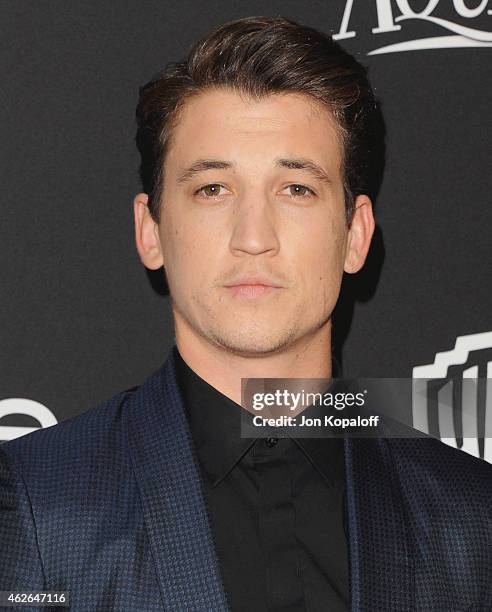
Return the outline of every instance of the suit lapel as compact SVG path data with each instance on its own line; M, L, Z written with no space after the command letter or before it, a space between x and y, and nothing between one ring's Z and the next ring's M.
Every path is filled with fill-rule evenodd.
M147 379L131 397L124 412L129 449L142 502L143 512L156 569L164 609L170 611L208 609L220 612L229 611L214 547L203 494L198 464L176 379L172 350L164 365ZM351 612L386 610L394 612L408 612L414 609L414 565L398 476L391 457L389 440L381 439L346 439L344 445L350 558Z
M188 610L202 610L227 611L228 609L210 529L202 488L198 463L194 454L191 437L175 375L174 357L171 351L164 365L147 379L130 398L129 404L123 412L126 423L129 449L142 502L143 513L152 551L164 609L169 611Z
M405 514L401 486L390 450L392 441L385 439L353 439L345 438L345 456L347 499L347 518L349 535L352 612L371 612L375 610L390 610L394 612L407 612L414 609L414 566L410 538L408 531L409 522Z

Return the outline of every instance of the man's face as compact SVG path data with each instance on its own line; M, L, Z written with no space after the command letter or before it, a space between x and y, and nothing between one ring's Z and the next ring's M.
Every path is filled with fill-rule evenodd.
M254 101L225 90L210 90L187 101L179 118L165 162L160 226L156 226L172 300L176 326L187 326L209 342L245 355L266 353L287 347L327 325L338 297L346 257L347 239L340 147L334 121L326 109L306 96L295 94L281 94ZM279 287L272 289L227 287L247 277L258 277Z

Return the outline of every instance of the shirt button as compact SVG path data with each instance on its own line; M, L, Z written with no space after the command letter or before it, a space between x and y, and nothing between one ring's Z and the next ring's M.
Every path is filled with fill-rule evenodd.
M271 437L266 439L266 445L271 448L275 446L278 442L278 439L276 438Z

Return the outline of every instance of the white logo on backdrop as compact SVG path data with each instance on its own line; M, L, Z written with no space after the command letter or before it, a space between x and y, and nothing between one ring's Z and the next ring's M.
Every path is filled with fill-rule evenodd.
M492 463L492 394L492 331L457 337L454 348L448 351L437 353L432 364L418 366L413 368L413 389L412 395L413 427L425 433L429 433L429 413L434 412L434 422L438 430L443 431L447 434L454 431L454 437L440 437L441 441ZM474 379L473 384L467 379Z
M492 32L474 28L472 20L483 14L492 15L492 10L487 8L489 0L472 1L468 0L453 0L452 4L458 20L465 23L459 23L432 15L441 0L429 0L425 8L416 12L411 5L411 0L375 0L377 12L377 26L372 28L372 34L397 32L402 30L402 24L409 20L415 20L433 24L440 29L445 30L448 34L398 42L374 49L368 55L440 48L475 47L492 47ZM356 36L356 31L348 29L354 4L354 0L346 0L345 7L339 31L332 36L336 40L351 38ZM471 9L470 4L475 5Z
M32 432L38 429L51 426L57 424L57 420L53 413L45 406L37 401L21 398L7 398L0 401L0 422L3 417L13 415L24 415L32 417L39 422L40 427L0 426L0 441L8 441Z

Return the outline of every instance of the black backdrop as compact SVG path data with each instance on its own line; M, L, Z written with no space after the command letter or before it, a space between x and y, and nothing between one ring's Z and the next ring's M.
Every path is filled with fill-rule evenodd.
M134 142L134 111L139 87L167 62L182 58L193 41L221 22L249 15L274 14L292 18L333 34L368 67L386 122L386 168L376 207L377 230L366 270L348 280L337 335L345 376L411 377L414 366L433 363L436 353L453 349L457 337L473 335L473 342L489 347L492 327L491 270L492 259L490 122L491 112L492 2L473 0L427 0L219 1L76 2L19 0L1 3L2 196L0 250L3 261L0 294L2 318L0 399L21 398L39 401L61 420L79 413L117 392L138 384L162 363L174 340L169 298L155 293L134 248L132 198L140 188L137 176L138 158ZM0 403L0 426L40 426L33 417L18 415L6 401ZM3 440L15 435L3 429Z

